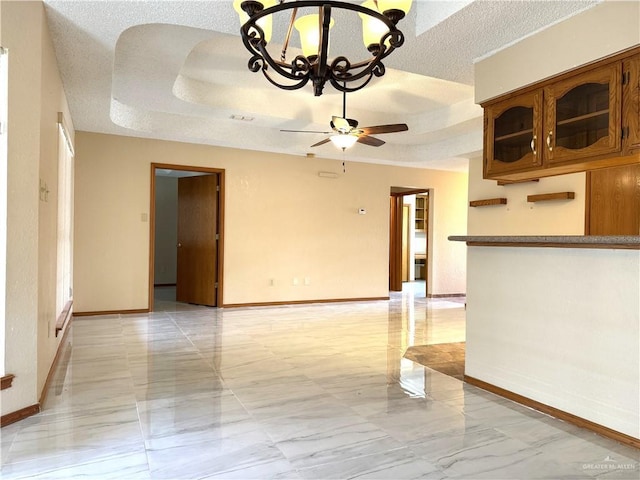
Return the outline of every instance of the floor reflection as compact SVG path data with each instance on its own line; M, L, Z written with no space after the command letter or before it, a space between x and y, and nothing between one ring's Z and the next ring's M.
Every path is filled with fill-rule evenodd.
M157 311L146 315L115 315L74 319L69 335L70 353L61 363L41 414L1 429L2 478L199 478L252 479L281 478L304 479L355 478L591 478L602 472L583 468L613 457L619 467L607 471L608 476L638 479L638 452L494 396L403 357L411 346L465 341L464 299L426 299L423 284L415 283L385 301L250 308L218 309L179 304L157 296Z

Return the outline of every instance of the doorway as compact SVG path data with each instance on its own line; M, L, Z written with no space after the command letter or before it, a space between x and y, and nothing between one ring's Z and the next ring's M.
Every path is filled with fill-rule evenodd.
M151 163L149 294L149 310L153 311L157 292L158 300L175 301L214 307L223 305L224 191L224 170L202 167Z
M425 281L425 296L427 291L426 285L429 269L428 242L429 232L429 206L430 202L429 189L420 189L405 187L391 187L390 198L390 238L389 261L389 291L402 291L404 282Z

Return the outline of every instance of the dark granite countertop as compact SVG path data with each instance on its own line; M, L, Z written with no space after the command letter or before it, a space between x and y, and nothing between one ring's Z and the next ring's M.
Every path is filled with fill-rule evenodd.
M529 246L536 247L540 246L551 247L578 248L617 248L640 249L640 235L618 236L589 236L571 235L565 236L561 235L547 236L448 236L449 241L456 241L467 242L468 245L483 246Z

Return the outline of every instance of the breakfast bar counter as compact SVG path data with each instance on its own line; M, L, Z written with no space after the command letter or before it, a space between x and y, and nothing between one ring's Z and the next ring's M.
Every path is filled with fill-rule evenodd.
M640 236L451 236L449 240L467 242L467 311L465 376L470 383L488 386L501 393L507 392L539 405L585 422L586 426L622 440L640 445Z

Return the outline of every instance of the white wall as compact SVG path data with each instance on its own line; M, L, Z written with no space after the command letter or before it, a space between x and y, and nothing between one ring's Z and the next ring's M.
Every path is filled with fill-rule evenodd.
M640 439L640 344L640 252L630 250L477 247L469 247L465 374Z
M172 177L156 176L155 183L156 202L155 207L155 238L154 284L175 284L177 276L177 254L176 250L177 240L177 197L178 178Z
M433 188L433 276L431 287L434 294L465 293L465 247L447 241L447 236L466 232L467 174L347 162L346 173L342 173L341 162L171 142L78 132L76 139L75 256L74 274L77 311L85 312L147 308L149 224L141 221L141 214L149 212L149 175L151 162L183 164L226 169L224 279L224 304L307 300L388 297L389 194L391 185ZM320 178L317 171L333 171L339 174L335 179ZM367 215L357 215L360 207L366 208ZM299 286L293 286L293 278L299 278Z

